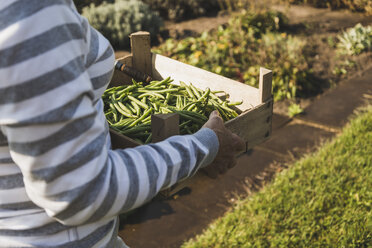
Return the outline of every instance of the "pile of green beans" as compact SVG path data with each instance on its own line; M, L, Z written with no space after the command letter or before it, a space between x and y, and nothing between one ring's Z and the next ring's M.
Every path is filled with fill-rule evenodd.
M204 91L197 88L191 84L187 85L181 81L179 85L170 84L174 81L169 77L161 81L153 81L146 85L141 82L137 82L133 79L131 85L124 85L107 89L102 96L104 103L104 109L105 115L110 127L116 131L135 140L141 144L145 144L150 143L152 138L151 127L151 115L156 114L178 113L180 117L180 134L192 134L198 131L207 120L210 114L214 110L218 110L224 121L237 117L238 113L233 108L233 106L240 105L242 102L231 103L227 100L222 100L213 92L208 88Z

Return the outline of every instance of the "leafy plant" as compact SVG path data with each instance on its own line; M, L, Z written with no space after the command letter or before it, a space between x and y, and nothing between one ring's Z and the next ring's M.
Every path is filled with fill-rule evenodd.
M80 13L81 13L83 8L92 5L90 4L95 4L93 5L97 6L103 3L104 2L110 3L114 3L116 1L114 0L74 0L75 5Z
M154 10L158 11L163 18L176 21L179 21L193 17L201 16L207 14L207 12L216 11L220 10L220 6L218 0L141 0L150 6Z
M184 62L213 72L258 87L259 66L262 66L273 70L273 81L274 99L279 100L285 98L292 98L296 96L301 92L308 92L314 90L314 86L311 80L312 73L305 57L306 51L306 41L287 34L282 31L286 23L286 18L282 13L269 11L256 13L244 12L231 18L227 26L220 26L217 30L210 32L205 32L200 36L195 38L191 37L179 41L172 39L168 40L154 51Z
M302 113L303 113L304 110L302 109L300 105L293 103L288 107L288 116L292 118L293 117Z
M157 34L163 24L162 20L157 13L152 11L149 6L137 0L117 0L113 3L109 3L105 2L98 6L92 4L88 7L83 8L82 15L88 19L91 25L102 33L111 43L116 49L126 48L129 47L129 35L134 32L139 31L149 31L153 36Z
M316 7L320 7L324 8L326 7L334 9L345 8L349 9L352 11L364 12L368 14L372 14L372 2L369 0L284 0L282 1L288 2L292 4L297 4L304 3L312 5Z
M352 69L356 67L356 62L348 59L346 59L337 63L336 64L333 70L333 74L337 75L338 76L346 75L350 69Z
M359 23L355 27L351 28L345 32L338 36L339 41L337 45L338 49L343 53L350 55L357 55L362 53L363 52L368 51L372 49L372 26L368 26L364 27L363 25Z

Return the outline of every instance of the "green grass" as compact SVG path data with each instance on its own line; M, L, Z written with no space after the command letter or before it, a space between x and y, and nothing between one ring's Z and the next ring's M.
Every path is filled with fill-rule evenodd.
M371 213L372 193L372 105L358 114L336 139L326 144L315 153L308 156L295 163L288 169L277 175L273 181L253 196L239 200L232 210L214 223L201 235L185 244L181 247L343 247L372 247L372 217Z

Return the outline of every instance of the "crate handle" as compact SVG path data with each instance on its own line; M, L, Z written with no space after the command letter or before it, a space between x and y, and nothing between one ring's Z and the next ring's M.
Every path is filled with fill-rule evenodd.
M122 63L118 60L115 63L115 69L116 69L122 72L138 81L142 82L146 84L150 83L152 80L152 78L148 75L142 72L135 69L134 68Z
M262 67L260 68L259 85L259 103L263 103L269 100L272 96L272 71Z
M130 36L131 45L132 61L132 67L141 72L152 77L152 60L151 47L150 32L140 31L138 32L132 33Z

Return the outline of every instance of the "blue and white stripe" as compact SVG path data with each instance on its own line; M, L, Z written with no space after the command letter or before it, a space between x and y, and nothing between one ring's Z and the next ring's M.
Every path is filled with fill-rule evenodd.
M211 163L218 150L218 139L213 131L205 128L193 135L172 137L162 142L123 150L111 150L109 134L100 97L106 88L111 77L114 64L114 54L109 42L88 24L87 20L79 15L71 0L1 0L0 5L0 247L113 247L116 241L118 228L118 215L146 203L161 190L192 175L201 167Z

